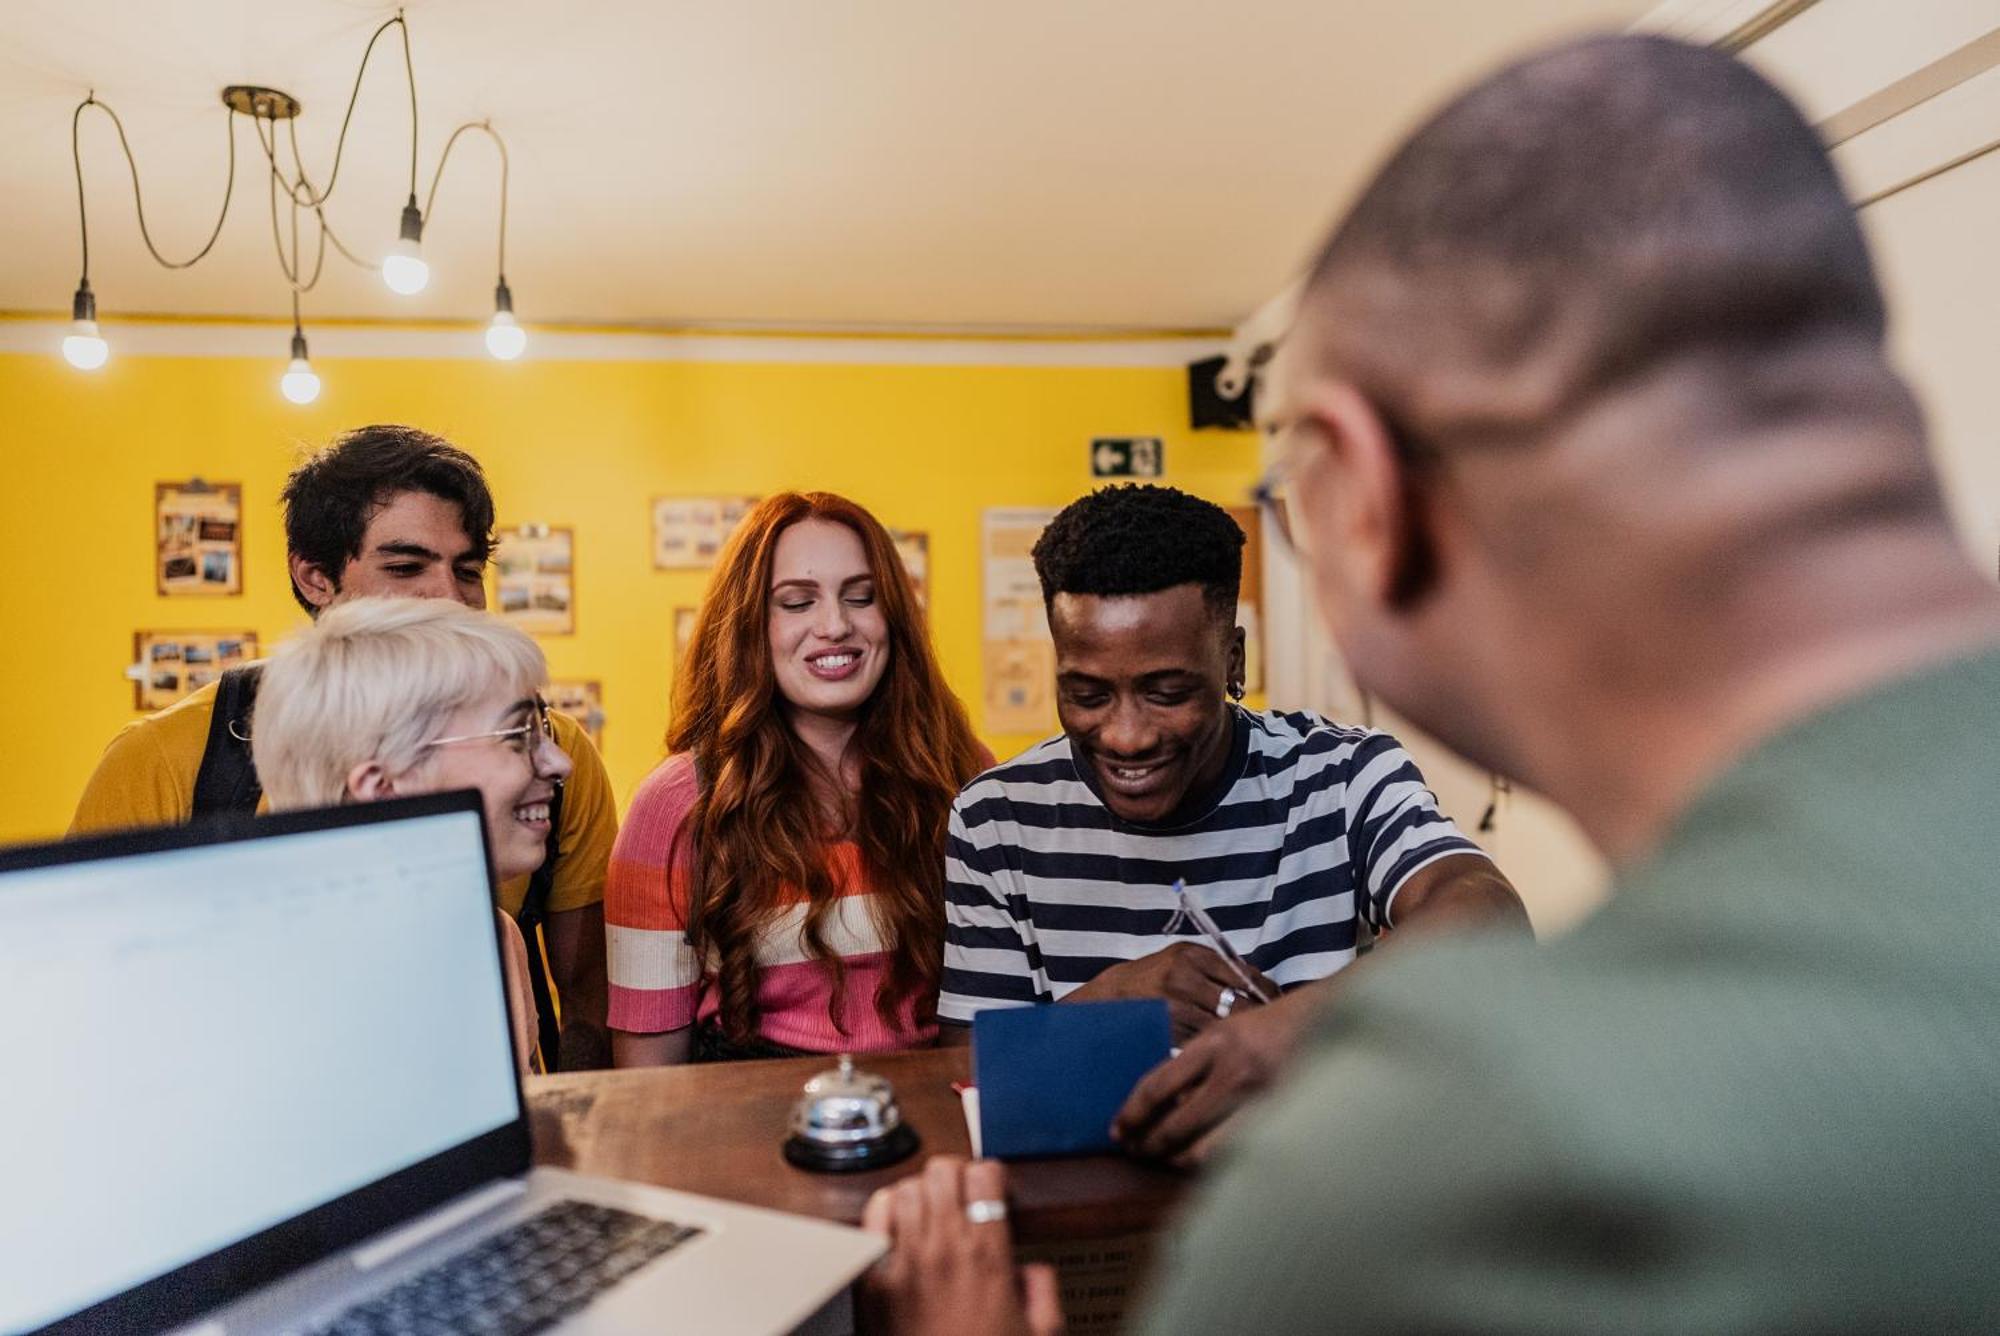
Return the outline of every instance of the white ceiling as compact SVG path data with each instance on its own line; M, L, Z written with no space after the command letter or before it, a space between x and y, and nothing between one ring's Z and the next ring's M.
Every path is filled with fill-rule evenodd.
M1404 127L1467 76L1529 44L1580 29L1625 27L1649 0L1235 0L756 0L730 5L669 0L414 0L408 6L420 100L423 187L453 124L490 115L513 152L508 271L523 321L610 324L745 323L829 327L1200 329L1232 325L1285 283L1341 200ZM0 10L0 181L8 242L0 251L0 311L65 311L78 269L70 110L89 88L121 113L138 157L154 239L169 254L188 254L212 227L225 178L219 88L235 81L279 86L302 99L301 149L323 180L362 45L393 6L354 0L7 0ZM263 156L248 123L238 120L238 193L213 256L189 272L161 271L141 250L125 165L108 119L91 112L82 130L95 286L105 317L134 312L283 317L290 301L273 252ZM468 135L456 149L424 244L434 280L421 297L399 298L331 253L306 317L472 319L491 311L497 162L488 143ZM393 30L370 63L329 219L353 248L378 257L392 239L408 175L407 99Z

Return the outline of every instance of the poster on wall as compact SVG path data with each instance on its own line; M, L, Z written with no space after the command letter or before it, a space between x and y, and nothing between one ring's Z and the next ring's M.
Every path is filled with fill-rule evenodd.
M758 500L751 496L706 497L656 497L652 504L654 564L655 569L704 570L711 568L733 531Z
M551 708L573 718L593 743L602 750L605 715L602 702L602 686L598 680L557 679L550 682L546 692L546 699Z
M1246 692L1252 694L1264 692L1265 636L1263 605L1263 546L1261 512L1257 507L1227 507L1228 512L1247 536L1242 555L1242 572L1238 604L1238 625L1246 632Z
M498 530L493 560L494 588L488 606L510 624L533 635L567 635L576 632L573 592L573 532L572 528L526 525Z
M126 673L135 683L135 710L149 712L167 707L192 692L217 680L223 671L259 658L258 635L253 631L174 631L140 630L134 632L134 664Z
M890 529L890 536L914 585L919 605L928 606L929 534L924 531Z
M1034 543L1056 512L1052 509L991 508L982 515L983 655L984 678L983 723L987 734L1050 733L1056 728L1053 688L1055 655L1031 554Z
M156 589L161 596L230 596L242 594L241 484L209 484L196 479L185 482L158 482L155 486L156 536Z

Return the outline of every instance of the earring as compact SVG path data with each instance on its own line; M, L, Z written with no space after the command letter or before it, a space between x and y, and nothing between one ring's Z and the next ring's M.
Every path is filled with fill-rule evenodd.
M1244 698L1246 693L1244 683L1240 680L1232 680L1227 687L1227 694L1232 701L1240 703Z

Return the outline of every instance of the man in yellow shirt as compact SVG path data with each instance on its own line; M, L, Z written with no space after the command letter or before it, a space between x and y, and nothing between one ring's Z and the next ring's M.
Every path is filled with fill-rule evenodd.
M376 425L348 432L293 472L282 493L293 594L311 616L345 599L372 596L440 597L484 609L484 570L492 546L493 502L478 462L436 436L406 426ZM616 833L616 806L601 758L578 723L562 714L551 714L557 741L575 766L562 791L550 859L536 878L516 878L500 886L500 906L531 929L539 922L561 1013L560 1066L570 1070L608 1065L603 897L607 861ZM186 821L198 812L257 808L262 797L248 758L248 723L256 676L254 670L205 687L172 706L129 725L112 740L81 796L70 834ZM545 1020L544 1054L555 1038ZM219 693L227 690L230 705L218 711Z

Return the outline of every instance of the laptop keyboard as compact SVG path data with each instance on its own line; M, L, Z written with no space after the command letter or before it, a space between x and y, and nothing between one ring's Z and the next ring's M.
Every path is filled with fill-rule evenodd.
M700 1229L593 1203L565 1200L553 1205L311 1330L313 1336L458 1336L459 1332L519 1336L544 1330L588 1305L597 1295L652 1260L701 1234Z

